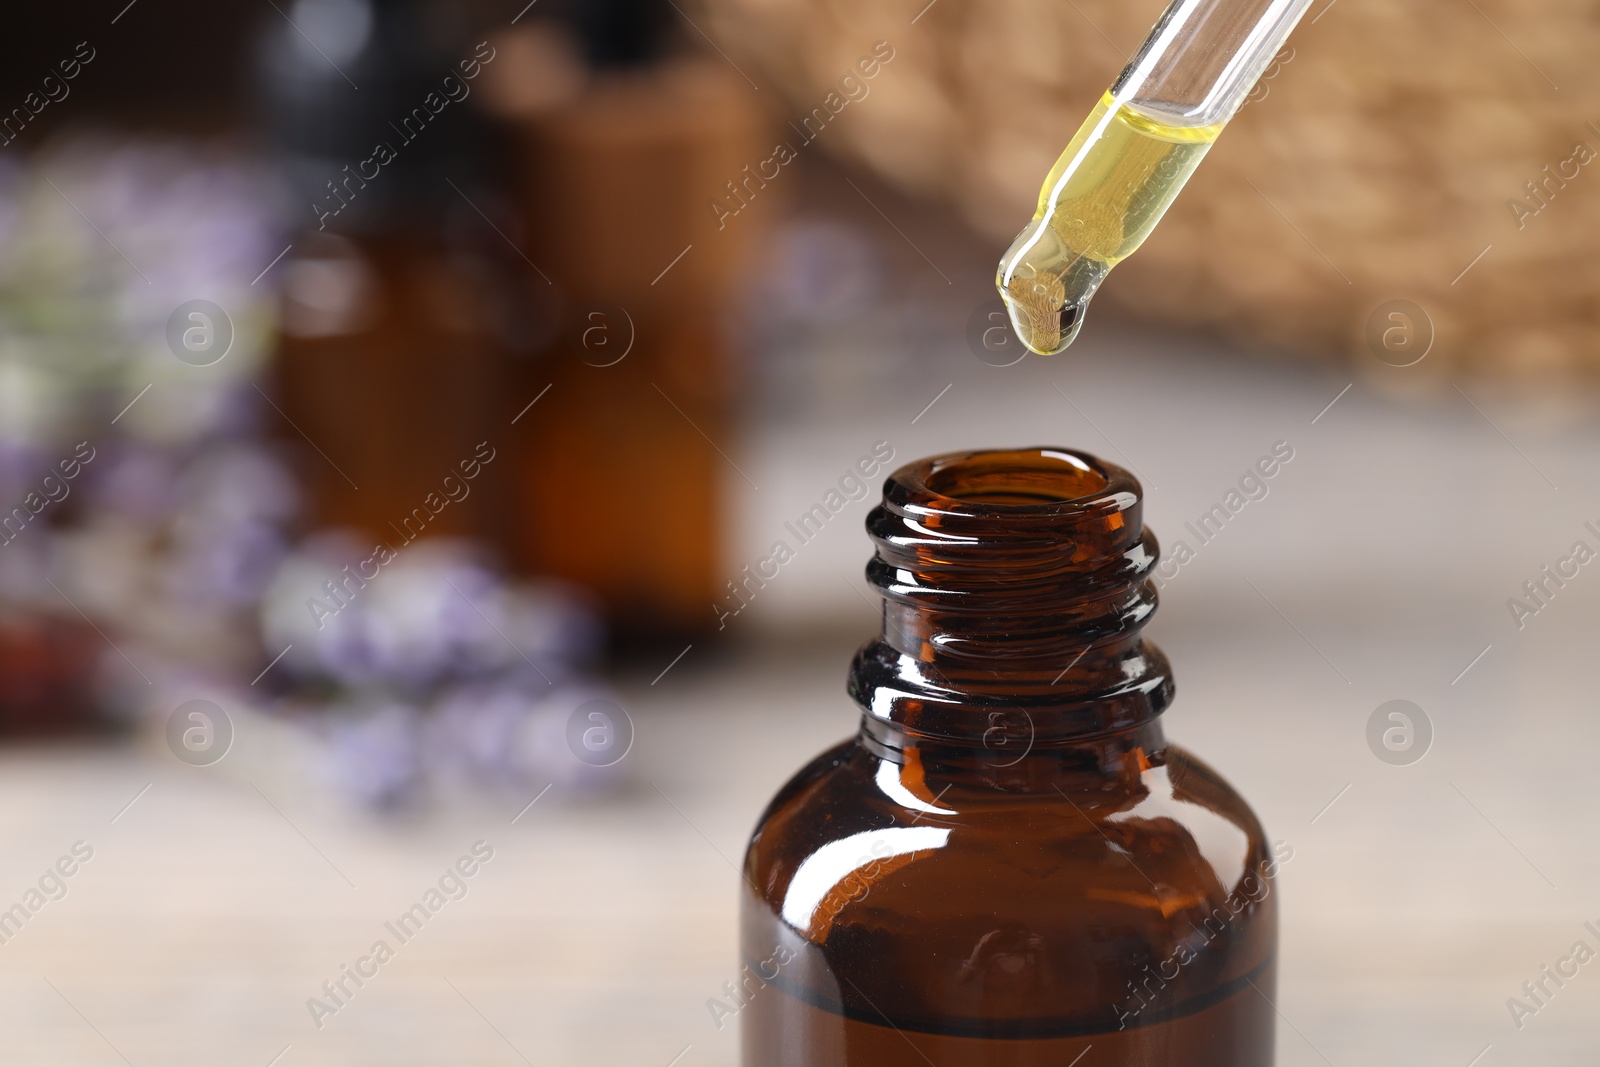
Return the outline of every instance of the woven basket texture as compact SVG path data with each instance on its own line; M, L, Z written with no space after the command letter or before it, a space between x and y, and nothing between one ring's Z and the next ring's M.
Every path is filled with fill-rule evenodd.
M1492 372L1494 376L1592 376L1600 371L1600 244L1600 4L1590 0L1318 0L1145 246L1113 272L1095 302L1146 324L1214 334L1291 353L1351 353L1371 362L1368 322L1387 301L1410 299L1426 318L1402 324L1425 342L1431 321L1430 373ZM1145 36L1162 8L1149 0L798 0L701 0L695 22L764 89L775 90L793 116L807 115L880 40L894 49L893 58L817 140L818 146L870 168L901 189L948 203L1002 249L1030 215L1040 182L1076 127Z

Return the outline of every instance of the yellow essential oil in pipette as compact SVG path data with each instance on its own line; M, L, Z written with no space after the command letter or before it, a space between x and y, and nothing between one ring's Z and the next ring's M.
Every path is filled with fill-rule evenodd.
M1043 185L1034 217L1018 236L1000 262L996 283L1017 335L1028 349L1043 356L1057 353L1069 346L1080 328L1090 299L1111 268L1139 247L1167 209L1225 124L1193 126L1173 125L1154 114L1117 101L1109 91L1099 101L1049 173Z

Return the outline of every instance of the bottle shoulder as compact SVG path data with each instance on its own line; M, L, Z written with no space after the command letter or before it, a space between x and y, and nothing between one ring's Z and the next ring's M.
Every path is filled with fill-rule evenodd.
M882 1010L907 1021L999 1016L1023 1020L1070 1013L1112 1027L1120 1016L1145 1010L1130 991L1151 967L1162 992L1142 1018L1154 1019L1258 980L1271 967L1276 943L1276 869L1288 856L1268 844L1259 822L1233 787L1206 764L1175 745L1154 754L1133 780L1087 789L1082 775L1064 777L1060 788L1012 793L919 779L915 766L882 758L853 742L833 748L805 767L779 794L759 825L747 853L743 935L748 951L785 949L785 982L795 994L818 1004L847 1004L853 995L840 974Z
M1267 912L1268 882L1293 849L1269 844L1258 818L1237 791L1209 765L1177 744L1164 747L1132 781L1111 779L1086 786L1082 776L1066 776L1052 788L1014 793L923 779L916 765L878 757L853 740L833 747L806 765L777 794L755 829L745 861L751 888L775 914L802 934L826 938L826 929L866 910L894 909L922 917L1012 910L1048 927L1079 924L1180 927L1199 924L1213 909L1243 897L1252 912Z

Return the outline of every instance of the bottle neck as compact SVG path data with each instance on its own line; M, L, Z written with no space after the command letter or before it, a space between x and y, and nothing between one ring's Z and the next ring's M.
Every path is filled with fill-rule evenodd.
M865 573L882 598L882 633L859 650L851 667L848 690L864 710L864 734L870 744L887 750L920 748L954 758L963 750L989 767L1062 748L1105 756L1160 747L1156 717L1169 705L1174 688L1166 658L1140 634L1158 604L1150 574L1159 556L1156 540L1142 525L1142 489L1132 474L1087 454L1057 447L946 454L902 467L885 482L883 499L866 521L877 550Z

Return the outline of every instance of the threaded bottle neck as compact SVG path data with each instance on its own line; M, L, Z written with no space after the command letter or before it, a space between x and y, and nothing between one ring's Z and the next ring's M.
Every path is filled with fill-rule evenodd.
M944 454L906 465L885 481L883 500L866 519L877 553L867 566L867 578L883 599L881 635L857 652L848 689L865 711L869 732L884 723L911 740L987 743L999 722L1031 746L1069 742L1136 727L1153 719L1170 703L1173 687L1166 659L1139 635L1158 603L1149 575L1158 558L1157 544L1142 522L1142 489L1131 473L1086 453L1054 447Z

